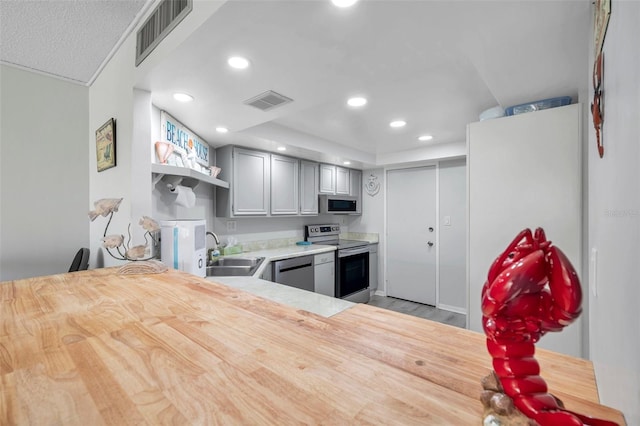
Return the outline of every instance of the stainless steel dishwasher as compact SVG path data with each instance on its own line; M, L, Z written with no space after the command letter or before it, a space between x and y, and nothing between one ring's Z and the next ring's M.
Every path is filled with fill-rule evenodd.
M278 283L314 292L314 256L303 256L277 261L275 261L273 268L274 281Z

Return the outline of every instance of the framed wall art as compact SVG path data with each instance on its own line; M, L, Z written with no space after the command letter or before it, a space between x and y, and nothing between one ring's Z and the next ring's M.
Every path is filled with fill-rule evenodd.
M596 137L597 149L600 158L603 158L604 152L603 134L604 112L604 91L603 84L604 80L603 76L604 70L604 54L603 50L604 42L611 13L611 0L596 0L594 14L594 46L595 50L594 55L593 81L594 97L591 106L591 110Z
M96 131L96 144L97 166L97 171L101 172L105 170L116 166L116 124L115 119L111 118Z

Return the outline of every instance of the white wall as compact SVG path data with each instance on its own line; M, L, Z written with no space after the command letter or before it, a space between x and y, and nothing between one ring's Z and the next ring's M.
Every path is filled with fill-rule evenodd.
M438 239L439 269L438 281L439 281L438 307L466 314L467 310L466 285L466 244L467 236L466 203L466 159L439 162L438 168L439 178L439 201L438 205L439 213ZM445 216L450 217L450 225L445 225Z
M629 425L640 425L640 286L638 278L638 267L640 259L640 79L640 59L638 41L640 37L640 2L613 1L612 13L605 41L604 105L605 117L603 138L605 151L602 160L597 155L595 135L591 123L588 143L589 155L589 247L597 249L597 263L590 273L590 286L597 285L597 295L592 293L590 299L590 355L594 364L601 402L622 410Z
M172 52L224 3L215 1L194 1L192 12L161 42L139 67L135 67L135 31L126 39L89 89L89 120L88 139L92 142L95 130L111 117L116 118L117 138L116 154L117 166L100 173L96 171L95 143L89 143L89 178L90 198L92 202L101 198L125 198L109 227L109 232L126 234L127 225L131 223L134 234L133 244L142 243L137 237L141 232L137 223L142 215L151 215L152 210L150 161L152 129L148 128L151 120L151 96L143 90L134 90L137 82L142 80L147 72L160 61L169 60ZM93 267L120 265L124 263L108 256L101 247L101 239L107 219L100 217L90 224L90 241L92 254L91 263ZM141 23L147 18L142 16Z
M0 128L0 281L67 272L75 254L80 247L88 247L89 239L89 193L87 159L89 152L87 139L88 127L88 88L79 85L0 64Z
M104 198L124 198L110 225L108 232L127 235L127 226L131 222L132 198L132 172L133 162L132 158L133 112L134 101L133 92L133 56L135 41L133 37L129 37L106 66L90 88L89 103L89 130L86 137L90 141L95 139L94 131L110 118L116 119L116 167L98 173L96 163L96 150L95 143L90 143L89 168L91 202ZM108 218L98 217L90 225L91 265L94 267L119 265L123 263L112 258L102 249L100 240L104 233Z

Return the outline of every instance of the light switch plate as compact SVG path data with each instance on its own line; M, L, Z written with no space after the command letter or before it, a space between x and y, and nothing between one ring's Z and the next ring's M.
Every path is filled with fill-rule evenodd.
M451 226L451 216L444 216L443 219L443 225L446 226Z
M227 231L236 231L236 221L227 221L226 226L227 227Z

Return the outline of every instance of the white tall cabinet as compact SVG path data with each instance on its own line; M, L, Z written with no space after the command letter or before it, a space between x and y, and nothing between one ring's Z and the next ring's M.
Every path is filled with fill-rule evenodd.
M482 332L480 296L490 265L522 229L543 227L549 239L567 255L577 272L581 275L582 218L581 131L582 105L573 105L469 124L467 129L468 199L468 255L467 282L469 298L468 324L470 329ZM549 333L541 338L539 346L575 356L582 356L582 342L581 317L576 322L559 333ZM581 276L583 295L587 293L586 278ZM588 305L585 297L583 307Z

